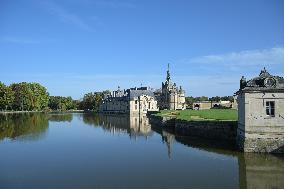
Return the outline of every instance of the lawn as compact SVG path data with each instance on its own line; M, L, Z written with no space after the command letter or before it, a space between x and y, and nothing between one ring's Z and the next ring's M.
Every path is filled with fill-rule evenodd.
M238 119L238 115L237 110L233 109L210 109L208 110L180 110L176 111L170 110L162 110L158 113L156 114L157 116L166 117L174 117L178 119L187 120L201 121L202 120L210 120L225 121L223 120L231 121L235 121Z

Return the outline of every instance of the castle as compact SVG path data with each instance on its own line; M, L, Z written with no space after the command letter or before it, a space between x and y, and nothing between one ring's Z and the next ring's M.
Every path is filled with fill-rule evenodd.
M165 83L162 81L162 88L154 92L148 87L132 88L125 90L121 90L120 87L115 91L110 94L105 95L99 107L99 112L106 113L127 113L131 115L135 115L146 114L149 112L156 112L160 109L177 110L182 110L186 108L185 97L185 92L180 85L179 89L174 82L173 84L170 76L169 65L168 66L167 75Z
M173 83L171 80L170 72L169 67L169 63L168 66L166 81L164 82L162 82L162 88L156 91L155 94L156 97L158 102L158 105L160 109L177 110L182 110L186 109L185 96L185 92L180 85L180 87L177 87L176 83Z

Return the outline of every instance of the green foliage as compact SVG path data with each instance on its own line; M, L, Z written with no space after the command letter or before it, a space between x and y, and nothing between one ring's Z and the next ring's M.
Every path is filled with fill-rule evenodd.
M78 101L73 100L71 97L52 96L50 96L48 105L50 109L54 110L63 111L68 110L72 110L77 109Z
M80 105L80 109L89 110L97 110L102 100L104 95L110 93L110 91L106 90L107 91L90 93L85 94L82 101Z
M14 93L11 89L11 88L6 86L6 85L1 82L0 83L0 110L5 110L12 109L12 105L14 100Z
M183 110L179 111L165 110L161 110L157 115L156 113L157 116L166 117L176 117L177 119L188 120L197 120L195 121L202 120L231 120L235 121L238 119L237 110L231 109L212 109L208 110Z
M192 107L193 103L195 102L195 98L191 96L189 97L185 97L185 101L188 106L191 107Z
M14 94L13 109L13 110L30 111L37 111L42 110L48 106L49 96L48 92L47 92L46 88L37 83L31 83L23 82L21 83L15 83L10 86L10 87Z

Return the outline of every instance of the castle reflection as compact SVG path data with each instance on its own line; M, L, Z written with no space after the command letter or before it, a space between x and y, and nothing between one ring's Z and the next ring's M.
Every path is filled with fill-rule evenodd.
M148 117L144 116L137 116L119 115L115 115L95 114L97 115L89 114L82 114L84 123L98 127L102 127L104 130L109 132L113 134L128 133L131 139L137 139L137 137L143 137L146 139L153 134L153 132L149 123L149 121Z

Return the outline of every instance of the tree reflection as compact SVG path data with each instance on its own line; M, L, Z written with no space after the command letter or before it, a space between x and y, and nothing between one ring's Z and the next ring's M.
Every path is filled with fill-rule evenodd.
M35 113L27 113L25 114L12 114L0 115L0 140L2 140L6 138L12 139L33 140L40 138L45 132L48 128L48 119L46 115L45 114Z
M49 115L48 119L49 121L58 122L71 122L73 119L73 114L71 113L55 113L51 114L47 114Z

